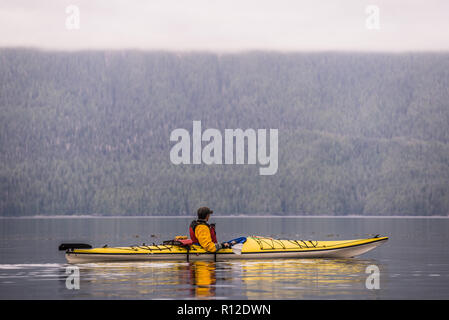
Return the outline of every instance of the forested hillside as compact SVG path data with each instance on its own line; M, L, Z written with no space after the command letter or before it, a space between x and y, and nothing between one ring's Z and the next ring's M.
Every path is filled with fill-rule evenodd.
M130 51L55 52L21 49L0 49L0 212L1 216L72 214L137 215L192 215L199 205L208 205L218 214L449 215L449 54L270 53L260 52L233 54L147 52ZM261 176L256 165L175 165L170 162L170 132L177 128L192 130L192 120L201 120L203 128L279 129L279 168L274 176Z

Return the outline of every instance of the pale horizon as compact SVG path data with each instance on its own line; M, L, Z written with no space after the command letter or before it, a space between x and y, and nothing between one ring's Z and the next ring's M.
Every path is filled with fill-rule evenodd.
M46 0L34 3L21 0L17 1L3 1L0 5L0 48L25 48L66 51L106 50L172 51L191 52L245 52L252 51L309 52L337 51L346 52L449 52L449 2L440 0L426 1L333 1L327 0L312 4L308 2L284 0L278 1L223 1L201 0L168 2L159 0L127 2L119 0L103 1L66 1ZM80 11L74 13L73 8Z

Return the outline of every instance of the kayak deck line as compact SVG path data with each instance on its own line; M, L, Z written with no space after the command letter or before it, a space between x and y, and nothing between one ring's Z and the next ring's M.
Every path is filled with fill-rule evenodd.
M255 237L248 237L254 239L259 245L261 250L265 250L276 249L276 244L279 245L278 249L288 249L284 243L287 241L297 246L301 249L335 248L337 246L347 246L351 244L357 244L361 242L365 243L370 242L370 243L378 241L383 241L388 239L388 237L382 237L366 239L349 240L335 241L321 241L321 243L328 243L320 245L320 241L315 241L314 244L312 240L281 240L269 238ZM267 244L269 247L267 248L263 247L263 244ZM312 245L310 246L306 245L308 241ZM303 243L304 247L298 242L300 241ZM270 244L267 240L271 240Z
M375 248L388 240L388 237L379 237L364 239L333 241L291 240L284 240L253 236L249 236L238 251L231 248L223 248L214 253L205 251L201 246L193 245L188 247L177 245L165 245L118 247L107 247L87 249L70 249L66 251L66 258L69 263L124 261L179 260L209 260L248 259L258 258L262 259L289 258L343 258L354 257L369 251Z
M301 248L304 249L310 249L306 251L316 251L333 250L341 248L349 248L358 246L362 246L364 245L382 241L387 241L389 237L383 237L368 242L364 242L360 243L360 240L354 240L346 242L341 244L336 245L338 244L327 246L323 245L320 247L316 247L318 246L313 247ZM294 250L286 249L285 247L285 250L280 251L276 251L278 252L294 252ZM277 250L274 248L262 248L259 250ZM259 253L256 251L252 252L242 252L242 254L249 253ZM299 252L303 252L306 250L295 250ZM271 252L275 252L275 251L269 251Z

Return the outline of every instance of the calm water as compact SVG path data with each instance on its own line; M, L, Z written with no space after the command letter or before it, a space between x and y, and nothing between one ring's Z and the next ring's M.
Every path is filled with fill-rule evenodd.
M60 242L83 242L98 246L106 244L111 246L160 243L177 235L185 234L191 218L60 218L0 219L0 299L272 299L449 299L449 219L400 218L227 218L214 217L220 242L244 235L259 235L290 239L339 240L367 237L377 234L390 236L390 240L382 246L358 258L350 259L257 260L224 262L169 262L80 264L80 290L70 290L66 288L66 264L63 252L56 251ZM374 264L380 268L380 290L368 290L365 285L367 277L366 267Z

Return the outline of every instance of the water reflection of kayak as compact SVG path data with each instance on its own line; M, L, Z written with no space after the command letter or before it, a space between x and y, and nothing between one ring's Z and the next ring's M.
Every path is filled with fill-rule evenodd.
M363 239L332 241L294 240L281 240L263 237L253 236L245 238L244 242L229 248L221 249L215 253L208 252L196 245L187 246L174 244L149 245L139 245L127 247L113 247L91 248L87 245L61 245L60 249L66 250L66 258L69 263L104 262L117 261L140 261L163 260L214 260L218 261L234 259L263 259L292 258L349 258L358 256L367 252L386 242L389 237L378 237Z

